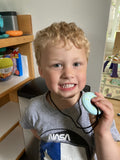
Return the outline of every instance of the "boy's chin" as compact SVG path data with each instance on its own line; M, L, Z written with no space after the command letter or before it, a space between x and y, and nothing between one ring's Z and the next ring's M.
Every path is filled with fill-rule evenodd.
M77 97L80 97L80 92L76 94L74 92L73 94L71 93L67 94L69 93L65 94L60 94L59 96L62 98L67 99L65 100Z

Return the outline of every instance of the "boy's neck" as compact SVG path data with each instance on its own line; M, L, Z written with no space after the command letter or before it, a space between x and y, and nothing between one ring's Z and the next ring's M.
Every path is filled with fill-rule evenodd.
M52 105L51 106L59 108L61 110L72 107L73 106L77 103L81 95L81 93L80 93L77 95L73 97L67 98L65 98L52 94L50 91L47 97L48 102Z

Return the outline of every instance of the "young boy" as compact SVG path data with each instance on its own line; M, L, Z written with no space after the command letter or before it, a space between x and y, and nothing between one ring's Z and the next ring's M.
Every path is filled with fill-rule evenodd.
M90 115L84 108L81 101L81 97L84 93L83 90L85 86L86 82L86 75L89 52L89 43L82 30L73 23L59 22L61 23L54 23L50 26L38 32L34 41L35 51L38 67L40 75L44 78L47 85L49 91L43 95L37 97L32 99L30 104L26 111L24 116L21 122L22 128L30 129L37 138L40 139L40 159L43 160L90 160L94 158L100 160L120 160L120 148L116 142L120 140L120 136L116 128L113 120L114 114L113 108L112 104L99 93L96 92L96 97L92 99L92 103L93 103L103 111L103 113L96 127L92 129L92 125L96 120L95 116Z

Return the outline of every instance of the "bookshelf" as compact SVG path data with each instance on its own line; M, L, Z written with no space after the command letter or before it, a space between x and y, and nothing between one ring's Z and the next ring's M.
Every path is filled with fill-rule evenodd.
M14 159L18 160L21 157L25 150L24 144L23 131L19 124L20 116L20 112L18 100L17 90L23 85L34 78L34 68L33 63L32 44L33 39L32 30L32 23L31 16L29 15L18 15L17 17L19 29L23 31L23 36L15 37L11 37L3 39L0 39L0 48L6 47L19 48L19 51L24 58L25 56L27 64L26 65L23 69L23 76L18 76L12 75L9 80L0 82L0 159L5 160Z

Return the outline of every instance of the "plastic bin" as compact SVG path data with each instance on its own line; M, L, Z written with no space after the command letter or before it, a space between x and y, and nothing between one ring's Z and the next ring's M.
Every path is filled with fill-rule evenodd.
M3 25L2 31L3 33L8 30L18 30L17 14L15 11L2 11L4 12L0 12L0 15L2 16L4 23L4 27Z

